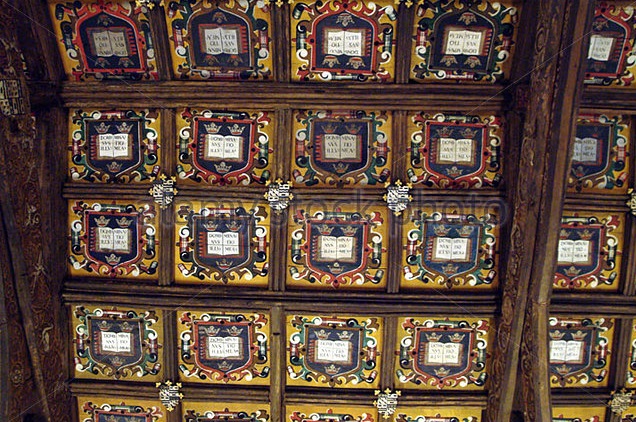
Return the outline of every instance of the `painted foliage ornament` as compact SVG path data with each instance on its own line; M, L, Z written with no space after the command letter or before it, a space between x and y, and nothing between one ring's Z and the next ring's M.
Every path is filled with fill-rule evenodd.
M268 190L265 196L271 208L274 212L279 213L288 208L290 202L293 198L293 194L291 192L291 181L284 182L280 179L278 179L271 184L268 180L267 187L268 185Z
M153 185L149 192L153 198L154 202L158 204L161 209L165 209L172 203L174 198L178 191L175 187L176 179L174 176L168 177L163 173L157 180L153 181Z
M181 383L177 383L173 384L170 380L167 380L162 383L158 382L156 384L159 390L159 399L169 412L173 411L180 402L183 397L183 393L180 393Z
M392 184L388 181L385 185L387 191L383 198L387 203L387 207L396 215L400 215L403 211L407 209L409 204L413 199L410 193L412 187L411 183L404 184L399 180L398 180Z
M377 400L374 400L374 404L384 419L389 419L396 411L398 403L398 399L401 395L401 391L397 390L393 391L388 388L383 391L375 390L375 396L377 396Z
M632 401L633 391L629 391L625 389L618 391L614 391L608 405L613 413L621 416L630 406Z

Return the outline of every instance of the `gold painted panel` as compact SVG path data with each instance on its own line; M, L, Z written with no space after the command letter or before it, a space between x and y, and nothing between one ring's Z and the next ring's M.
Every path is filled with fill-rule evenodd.
M120 422L132 421L155 422L163 422L167 420L167 412L158 399L155 401L140 399L131 397L127 398L122 397L78 396L77 400L78 422Z
M372 289L385 289L386 283L388 229L387 225L388 211L384 206L367 204L353 205L334 203L299 202L294 204L297 212L289 213L288 228L288 259L287 285L291 287L319 288Z
M377 410L372 407L332 405L305 405L289 404L286 406L287 420L289 422L378 422L385 419L379 418Z
M69 229L70 233L68 247L70 276L84 276L116 278L157 279L157 273L159 250L158 216L154 204L146 202L132 201L131 202L95 199L89 201L77 200L69 201Z
M160 173L160 118L157 110L99 110L87 111L75 109L70 112L69 121L69 131L71 135L68 147L68 167L70 180L74 182L116 183L135 183L139 182L150 183Z
M294 155L292 159L292 180L295 185L306 187L369 188L382 188L391 175L392 141L392 114L386 111L340 110L300 110L294 112L293 131L295 138Z
M73 344L68 346L73 350L74 372L75 378L151 382L162 380L163 356L163 331L162 312L155 310L144 310L122 306L100 305L82 306L78 305L71 309L71 319L74 335Z
M602 407L598 407L578 406L574 407L568 406L554 406L552 409L553 418L552 419L553 422L602 422L605 420L606 408Z
M239 402L225 401L213 401L209 399L204 402L184 400L181 405L183 415L182 421L186 422L227 421L234 421L267 422L271 421L270 408L269 403L259 403L243 400Z
M287 316L287 385L341 388L377 388L379 384L379 371L381 360L383 322L381 318L364 316L327 315L315 316L293 314Z
M491 361L494 327L492 319L467 318L419 317L401 317L398 322L397 343L399 350L395 350L395 378L396 388L406 389L443 390L482 390L486 388Z
M627 386L630 387L636 386L636 320L631 320L631 325L632 329L630 341L629 358L629 363L627 368L626 383Z
M327 82L338 81L361 82L392 82L394 78L395 60L394 56L397 24L397 15L393 1L381 0L374 2L363 0L348 0L340 1L330 0L328 1L311 1L294 5L290 20L291 26L291 70L292 80L304 82Z
M585 318L551 317L549 321L549 359L550 387L555 388L585 388L604 387L608 385L612 356L614 328L615 323L613 319L595 317Z
M448 204L443 203L436 207L422 207L412 206L404 216L402 267L403 267L401 284L403 288L414 289L477 289L481 290L496 289L498 282L499 240L500 223L499 218L499 206L495 203L487 209L473 204L463 204L451 200Z
M636 408L635 406L631 406L624 412L623 413L621 418L621 422L636 422Z
M199 311L178 311L177 327L179 342L179 359L180 379L185 382L227 384L268 385L270 368L269 344L271 344L269 316L263 313L241 312Z
M187 109L177 110L176 121L178 134L177 157L177 172L179 180L188 183L221 186L229 185L234 186L264 185L271 178L272 160L275 156L272 147L275 130L275 116L273 112L257 111L241 111L237 112Z
M180 283L201 283L215 285L229 284L238 286L267 287L269 278L270 213L266 204L235 200L231 201L207 202L197 201L187 202L175 201L176 218L175 235L177 246L174 251L175 263L175 282Z
M478 422L482 421L482 413L484 409L478 407L460 406L412 407L402 406L400 405L394 417L394 422Z
M616 212L611 214L604 212L574 212L565 209L561 221L557 254L557 268L554 279L554 288L564 290L594 290L617 291L619 287L624 241L625 217L623 213Z
M175 77L181 79L220 80L266 80L272 78L272 30L271 7L268 1L249 0L245 1L227 0L218 1L202 0L176 0L164 7L170 41L173 69Z

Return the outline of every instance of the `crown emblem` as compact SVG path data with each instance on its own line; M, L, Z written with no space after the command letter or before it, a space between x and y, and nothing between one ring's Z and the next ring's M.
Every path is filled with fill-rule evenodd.
M131 130L133 126L134 125L129 124L125 121L120 124L121 125L116 125L117 129L118 129L119 133L129 133Z
M129 333L133 331L134 326L127 321L124 321L120 326L121 331L127 333Z
M341 229L341 230L345 237L346 236L354 236L357 232L358 228L354 226L346 226L342 228Z
M593 23L593 29L596 31L600 31L605 28L609 27L608 20L606 19L598 18L600 19L596 19Z
M575 333L571 333L571 336L573 340L578 341L584 341L584 340L587 335L587 333L580 331L582 330L577 330L577 332Z
M346 130L351 134L358 134L362 128L362 126L361 125L353 124L349 124L345 126Z
M105 259L109 265L114 266L120 263L121 257L116 255L113 253L111 253L111 254L105 257Z
M226 260L228 259L223 258L222 260L216 261L216 263L219 269L220 269L223 271L225 271L231 267L232 267L232 261Z
M337 374L340 371L341 367L337 366L333 363L328 366L326 366L324 367L325 371L327 374L332 376Z
M127 228L132 224L133 220L132 218L130 219L129 219L124 216L120 219L116 219L117 224L122 228Z
M225 224L230 231L234 232L237 232L241 227L242 226L241 222L234 220L232 220Z
M330 334L331 333L323 329L318 330L320 331L315 331L315 334L318 339L322 340L326 340L329 338Z
M341 274L344 270L344 267L342 266L337 262L336 262L332 265L328 265L328 267L330 271L333 275L337 275Z
M232 168L232 167L224 162L222 162L218 164L214 164L215 170L216 168L217 173L221 174L225 174L229 172Z
M118 422L115 416L113 415L108 416L105 420L105 422Z
M111 126L106 124L102 121L100 124L95 127L95 129L98 133L99 134L107 134L110 127Z
M345 330L338 333L338 336L340 340L349 340L354 336L354 332L350 332L350 331Z
M354 20L352 15L348 13L342 13L342 14L338 16L336 23L341 25L346 28L349 24L354 23Z
M568 268L564 270L565 274L569 277L575 277L579 275L581 271L582 270L577 268L573 265Z
M204 123L204 127L207 133L212 134L216 134L220 131L221 127L222 126L218 125L214 122L209 122L211 123Z
M100 227L105 227L109 224L110 220L111 219L105 218L106 217L102 215L98 218L95 218L94 220L96 224Z
M105 320L102 320L101 322L97 324L100 331L107 331L111 328L112 324Z
M112 173L117 173L121 170L122 166L122 164L115 161L110 162L112 163L107 164L107 169Z
M559 235L560 239L567 239L569 236L569 231L565 229L561 229Z
M566 333L558 330L554 330L556 331L551 331L549 332L549 336L554 340L560 340L564 337Z
M219 24L227 21L227 18L223 12L218 11L213 14L212 19L214 22L219 23Z
M471 235L474 229L474 227L473 226L465 225L459 229L457 230L460 236L463 237L467 237Z
M458 343L462 342L465 337L466 334L461 334L456 332L452 335L449 335L449 339L454 343Z
M557 373L558 373L562 376L564 376L570 373L571 370L572 369L564 364L560 366L555 368Z
M442 224L438 224L433 226L433 230L436 236L446 236L450 232L451 228L446 226Z
M447 168L445 170L446 174L451 177L458 177L462 175L463 171L464 170L460 169L456 166L451 166L453 167Z
M452 136L453 130L451 127L447 126L443 126L439 129L437 129L437 136L441 138L448 138Z
M118 356L117 356L110 358L111 364L112 366L116 367L120 367L125 364L124 363L123 359Z
M239 328L236 326L232 326L228 328L227 327L226 331L228 334L235 337L240 335L242 333L243 329L244 328Z
M440 61L441 62L447 66L450 66L454 64L456 65L458 63L456 58L452 55L444 55Z
M592 238L593 234L594 233L588 230L589 229L584 229L583 231L579 233L579 235L580 239L585 240L589 240Z
M443 367L441 367L439 368L434 370L434 373L440 378L442 378L448 376L451 370Z
M214 231L218 226L219 225L217 221L213 220L207 220L202 223L202 224L206 230L210 231Z
M218 369L225 372L231 370L233 366L233 364L228 362L225 360L218 364Z
M215 337L220 331L220 327L210 326L206 327L202 327L203 332L208 336L211 337Z
M472 68L481 65L481 59L480 61L477 57L471 56L466 59L464 63L465 64Z
M475 136L477 132L477 130L474 130L470 128L466 128L460 132L464 138L473 139Z
M338 127L338 125L334 123L329 123L323 126L323 131L328 134L334 134Z
M318 230L321 235L330 235L332 232L334 228L326 224L322 224L317 227Z
M239 125L235 123L234 125L229 128L230 133L235 136L241 135L243 132L245 128L244 126L239 126Z
M476 22L476 16L471 12L466 12L462 14L458 20L466 25L468 25L474 22Z
M429 333L425 334L426 337L429 342L439 342L442 336L443 335L435 332L431 332L433 333Z
M334 171L334 173L339 174L343 174L347 172L350 165L341 162L337 162L339 163L333 165Z
M442 269L445 274L452 275L456 273L457 273L459 266L451 263L448 263L448 264L442 267Z

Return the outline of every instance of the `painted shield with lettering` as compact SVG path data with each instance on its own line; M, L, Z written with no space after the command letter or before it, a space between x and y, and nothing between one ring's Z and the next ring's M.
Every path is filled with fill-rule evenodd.
M118 410L112 411L99 410L95 410L94 417L95 422L152 422L152 416L146 414L146 412L140 413L136 413Z
M597 339L598 333L596 326L582 326L578 325L572 329L564 328L549 329L550 342L549 347L549 355L550 371L560 377L564 378L581 373L586 372L594 365L594 356L593 354Z
M305 246L308 250L308 267L319 273L331 274L336 277L340 277L350 275L366 267L367 259L370 249L368 245L368 222L364 220L356 220L348 219L344 220L334 219L325 220L315 219L307 219L308 242Z
M613 143L612 138L612 127L607 125L599 124L580 124L577 125L571 169L572 175L578 179L593 176L603 173L607 168L609 164L609 151L610 147Z
M586 64L586 77L600 77L615 78L623 72L626 59L631 49L627 48L631 34L631 27L619 17L613 16L607 8L603 8L599 11L600 6L597 6L596 15L592 24L592 29Z
M141 221L138 213L130 213L107 211L85 211L85 232L88 238L87 256L93 260L114 267L120 266L139 260L141 253L139 245L141 235Z
M362 328L340 327L332 327L328 325L306 325L304 343L307 347L306 358L304 363L307 368L315 372L326 375L332 378L348 374L356 371L361 367L360 354L362 346Z
M605 232L602 225L596 225L582 224L575 226L571 224L563 224L561 227L558 251L557 266L557 273L562 275L570 279L574 279L595 273L600 269L601 263L601 248L605 243Z
M196 140L196 147L192 159L193 166L202 172L215 174L222 178L233 177L245 172L254 166L254 162L257 151L254 144L254 121L247 118L237 119L231 119L212 117L204 117L196 116L194 120L194 136Z
M437 176L454 180L462 179L483 171L486 161L484 154L484 142L486 135L486 126L482 124L451 123L427 121L425 134L428 150L423 164L426 171Z
M88 166L110 175L112 179L119 175L142 165L142 152L140 146L142 137L140 119L122 119L100 120L86 119L85 124L85 131L87 138L87 154L86 159Z
M234 213L206 216L197 215L193 216L194 234L194 246L195 252L193 258L196 263L201 266L214 268L223 273L250 264L254 258L251 243L255 223L253 217L249 215L238 215Z
M470 329L463 328L441 327L429 328L417 327L415 335L415 348L416 354L413 364L413 371L421 375L435 377L441 380L462 376L470 371L472 363L471 354L475 345L475 333Z
M362 119L315 119L310 122L310 134L313 150L310 156L312 167L317 168L341 177L345 175L354 175L365 171L371 166L371 155L369 149L371 142L372 130L371 121Z
M456 223L445 221L426 221L423 226L421 253L422 266L431 272L448 277L471 272L479 266L479 251L481 243L483 226L477 223L461 222Z
M90 339L90 347L89 349L92 360L108 366L117 372L124 368L133 366L139 363L143 360L143 352L142 337L144 329L140 318L130 318L124 319L104 318L87 315L88 335Z
M253 360L253 328L251 322L233 322L222 320L215 321L195 321L194 326L194 333L196 349L195 357L197 365L205 369L222 374L225 379L231 374L242 370L250 366Z

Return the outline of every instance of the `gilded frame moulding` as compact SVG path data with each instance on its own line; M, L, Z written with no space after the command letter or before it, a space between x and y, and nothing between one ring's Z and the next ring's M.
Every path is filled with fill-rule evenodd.
M267 287L269 279L270 216L265 204L247 203L243 201L232 203L207 203L194 201L186 204L181 202L175 204L176 213L175 238L179 244L175 251L175 282L180 283L201 283L221 285L229 284L256 287Z
M269 316L261 313L248 313L202 312L194 311L180 312L177 328L179 339L179 359L180 379L185 382L199 382L223 384L254 385L268 385L270 368L269 355Z
M150 10L145 6L137 6L134 1L124 0L92 0L84 1L48 0L53 26L65 71L69 79L77 81L110 79L159 80L148 14Z
M140 110L87 111L81 110L72 110L69 117L69 130L71 137L68 149L69 177L72 182L113 183L149 183L156 178L160 171L160 119L158 110Z
M68 257L69 261L69 272L71 276L89 276L119 278L156 279L158 264L158 218L153 204L140 202L130 203L119 201L109 202L105 200L85 201L69 201L69 224L70 228Z
M613 319L599 318L586 318L550 317L549 322L549 362L550 384L551 388L603 387L608 385L608 377L612 353L612 346L615 324Z
M82 306L75 306L71 318L75 334L74 343L74 376L78 378L139 381L159 381L162 375L163 326L160 320L160 311L131 309L125 307L105 306L90 308Z
M382 322L380 318L361 316L316 316L288 315L287 322L288 347L287 352L287 386L306 386L340 388L377 388L379 384L379 373L382 344Z

